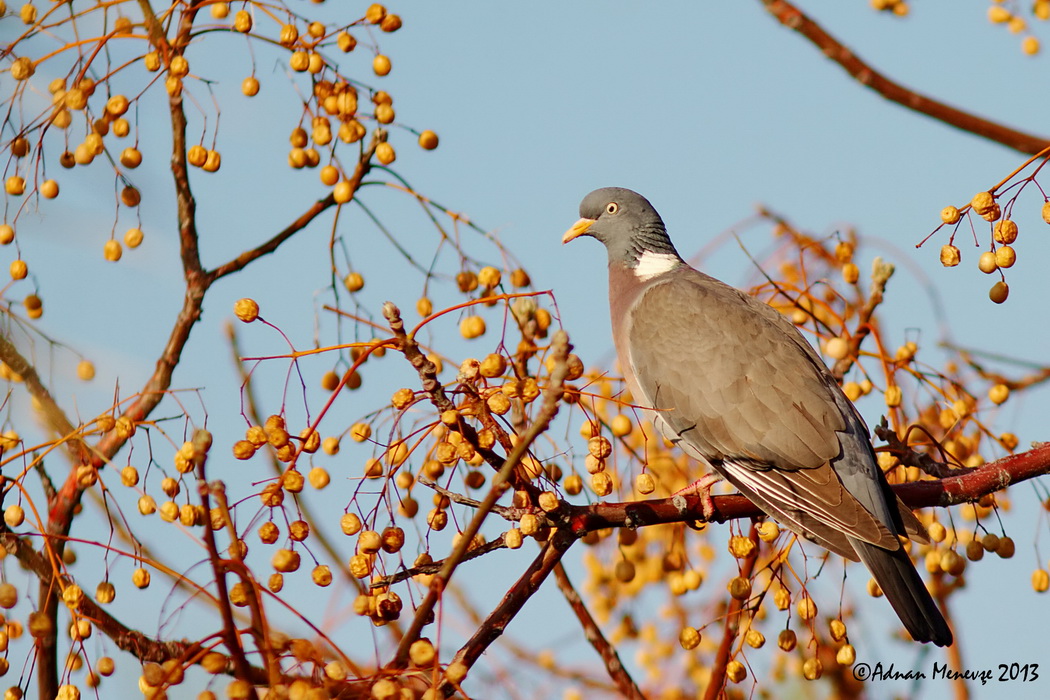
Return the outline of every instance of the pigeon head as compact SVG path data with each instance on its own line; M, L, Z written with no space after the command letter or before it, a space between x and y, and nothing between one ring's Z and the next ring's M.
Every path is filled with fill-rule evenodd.
M580 206L580 219L563 235L563 244L583 235L594 237L606 246L610 264L619 263L635 271L641 276L643 271L653 269L663 270L677 265L682 261L667 234L663 221L650 203L641 195L628 189L611 187L594 190L584 198Z

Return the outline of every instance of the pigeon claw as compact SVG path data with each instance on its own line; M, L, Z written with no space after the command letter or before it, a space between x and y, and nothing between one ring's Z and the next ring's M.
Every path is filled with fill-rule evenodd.
M675 492L672 496L693 495L700 496L703 517L706 522L712 522L715 514L715 509L712 497L710 491L712 486L722 479L718 475L709 473L680 490Z

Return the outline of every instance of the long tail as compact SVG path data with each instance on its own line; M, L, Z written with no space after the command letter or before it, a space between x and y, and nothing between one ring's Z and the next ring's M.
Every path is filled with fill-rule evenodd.
M887 599L908 631L915 640L922 642L932 642L939 646L950 646L953 640L952 632L903 547L891 551L851 538L852 545L884 593Z

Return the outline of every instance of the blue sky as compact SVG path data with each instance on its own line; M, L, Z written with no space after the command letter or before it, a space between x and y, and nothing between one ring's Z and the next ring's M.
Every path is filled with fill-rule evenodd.
M560 235L576 219L579 200L596 186L621 185L645 194L662 214L681 253L691 254L765 204L807 230L830 233L851 225L876 248L862 251L862 271L876 253L913 270L940 291L951 333L958 343L1045 363L1047 283L1040 266L1050 252L1035 196L1015 216L1022 229L1008 303L997 307L986 299L992 280L976 270L976 250L963 247L963 265L948 271L937 264L938 238L918 251L913 246L935 227L942 206L963 204L1010 172L1024 156L899 108L858 85L800 37L776 23L757 2L689 3L594 2L509 4L478 2L390 4L406 21L398 34L378 36L395 69L386 79L368 75L370 56L363 46L346 65L393 95L399 123L437 130L442 144L436 152L421 152L410 133L392 130L399 171L422 192L492 231L524 262L538 289L554 289L565 326L588 366L610 358L604 251L587 241L563 250ZM60 174L64 194L19 228L20 244L48 306L44 327L96 362L99 378L65 398L88 418L105 406L118 376L124 393L141 384L154 362L180 298L171 203L149 195L167 191L165 121L156 92L144 100L139 124L146 162L134 175L147 197L141 211L146 242L115 267L101 260L101 248L114 221L110 185L91 180L101 166ZM987 22L985 3L917 2L905 21L871 11L866 2L806 4L825 28L890 77L944 101L1034 133L1046 128L1047 58L1022 56L1018 38ZM286 168L287 135L299 120L293 91L273 52L257 51L261 95L251 101L239 94L239 82L252 69L241 38L211 35L187 53L195 72L213 79L222 109L218 137L224 169L212 177L195 171L205 262L211 266L268 237L324 192L315 174ZM204 388L210 428L229 437L237 431L238 385L220 332L235 299L251 295L300 348L312 344L318 292L328 283L325 249L332 221L329 215L276 255L214 288L174 385ZM1030 591L1029 572L1046 564L1046 551L1031 549L1032 532L1047 527L1035 492L1026 484L1013 491L1014 510L1004 520L1020 546L1016 557L971 566L968 588L953 602L969 668L1038 662L1047 602ZM338 229L368 283L360 299L370 306L390 298L408 312L421 289L411 271L360 213L349 212ZM923 285L902 273L891 284L887 308L892 345L914 338L934 358L940 333ZM402 196L368 190L366 202L426 258L433 232ZM1046 389L1004 406L1001 429L1012 428L1024 443L1045 438ZM388 389L413 381L411 371L386 361L374 382L335 418L347 422L381 404ZM704 270L737 285L753 276L745 257L731 244L704 261ZM919 650L870 637L857 656L916 667ZM246 355L283 351L283 341L271 330L240 327ZM973 688L978 699L1003 689L1018 697L1045 696L1048 681L1042 684ZM530 618L565 612L556 594L548 590L529 603ZM58 383L72 377L73 354L58 350L51 370ZM204 139L210 143L215 123L210 96L198 86L193 93L209 116ZM283 382L286 364L263 365L260 377ZM327 361L304 361L313 391ZM484 609L507 587L503 581L479 592ZM921 697L947 697L950 687L929 684ZM337 15L343 3L299 8ZM521 619L509 631L523 637L537 634ZM574 659L595 661L583 644L573 645ZM904 689L869 686L875 698ZM191 115L191 138L202 133L202 120ZM870 424L877 419L878 405L862 406ZM232 465L226 479L244 478L243 465ZM550 638L571 638L571 623ZM122 214L117 234L135 223Z

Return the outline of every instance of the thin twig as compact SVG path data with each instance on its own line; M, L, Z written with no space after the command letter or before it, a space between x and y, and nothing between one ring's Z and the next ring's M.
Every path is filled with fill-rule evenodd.
M633 700L645 700L644 696L629 672L624 666L614 645L605 637L600 628L571 582L563 565L559 561L553 571L558 587L583 628L585 636L601 657L607 672L614 682L622 695Z

